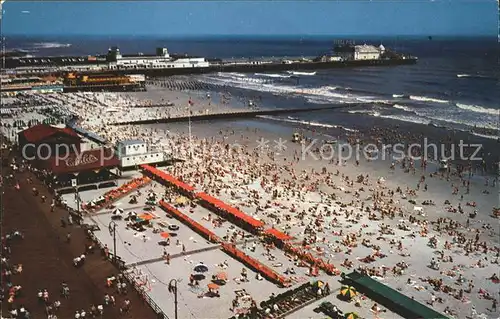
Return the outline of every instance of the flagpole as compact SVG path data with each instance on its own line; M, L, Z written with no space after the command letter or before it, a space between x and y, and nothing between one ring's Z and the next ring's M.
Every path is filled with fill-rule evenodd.
M189 146L189 158L192 159L192 140L191 123L191 100L189 100L188 107L188 122Z

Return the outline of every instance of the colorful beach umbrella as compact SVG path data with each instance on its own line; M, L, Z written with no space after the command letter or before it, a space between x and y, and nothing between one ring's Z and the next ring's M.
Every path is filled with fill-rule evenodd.
M223 272L219 272L216 276L218 280L222 280L227 281L228 275L227 277L227 273Z
M354 298L357 294L356 290L354 287L350 286L343 286L340 291L340 295L345 298L350 299Z
M167 232L163 232L160 234L162 238L169 238L170 236L171 235Z
M214 283L210 283L207 285L208 289L213 290L217 290L219 289L219 285L218 285Z
M151 214L145 213L138 216L141 219L146 220L148 221L153 219L154 218Z
M175 199L176 204L181 205L186 204L187 202L187 198L183 196L180 196L176 198L176 201Z
M353 312L345 314L345 319L358 319L359 317L359 315L357 314L358 313Z
M324 282L320 280L319 280L315 282L314 283L313 285L318 288L323 288L324 284Z

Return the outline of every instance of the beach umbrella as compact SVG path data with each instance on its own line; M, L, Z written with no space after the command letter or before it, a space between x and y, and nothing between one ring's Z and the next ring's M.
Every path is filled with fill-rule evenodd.
M345 317L343 318L348 319L358 319L359 317L359 315L357 313L353 312L345 314Z
M187 198L183 196L178 196L180 197L177 197L175 201L177 203L175 204L181 205L186 204L187 200Z
M199 264L194 267L194 271L197 272L206 272L208 271L208 267L204 264L201 263Z
M124 210L120 208L117 208L113 210L112 213L114 215L120 215L124 213Z
M210 283L207 285L208 289L213 290L217 290L219 289L219 285L218 285L214 283Z
M163 232L160 234L162 238L169 238L170 236L171 235L167 232Z
M193 277L193 279L199 281L205 279L206 277L205 275L201 274L197 273L199 274L194 274Z
M350 299L351 299L356 296L357 293L355 288L351 286L343 286L340 291L340 295L345 298Z
M323 288L324 284L324 282L320 280L319 280L315 282L314 281L313 286L314 286L318 288Z
M143 220L148 220L148 221L154 218L153 217L151 214L145 213L138 216L138 217Z
M155 200L156 198L156 194L153 192L152 192L148 194L147 199L150 200Z
M218 280L222 280L227 281L228 275L227 277L227 273L223 272L219 272L216 276L216 277Z

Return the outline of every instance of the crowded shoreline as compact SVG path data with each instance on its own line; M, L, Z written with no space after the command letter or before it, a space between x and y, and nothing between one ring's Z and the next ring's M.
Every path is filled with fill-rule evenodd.
M358 139L367 143L386 137L385 144L402 140L418 140L421 136L404 131L404 127L381 127L350 132L339 128L332 131L280 124L274 125L265 120L206 123L136 126L115 127L113 123L127 118L173 116L229 110L244 110L248 100L223 93L188 91L174 91L151 85L147 92L119 94L111 93L83 93L51 95L44 97L47 105L60 104L55 109L65 110L79 117L78 125L105 138L109 144L128 139L140 139L157 149L165 151L185 160L165 169L186 183L235 205L248 214L293 236L297 242L310 246L311 252L324 257L344 272L356 269L371 276L449 316L458 318L473 317L497 318L499 236L493 209L498 206L498 187L496 175L489 175L497 161L492 142L485 142L490 169L475 163L470 168L463 164L460 172L453 166L440 172L438 163L407 160L393 161L390 155L386 161L371 161L360 155L359 159L338 160L338 154L326 160L313 160L314 151L302 159L303 144L290 142L293 132L300 131L306 142L315 139L327 141L326 134L336 137L337 144L356 145ZM265 253L264 246L257 242L250 253L257 258L267 259L266 263L280 273L295 267L280 252ZM33 106L16 111L16 115L27 121L44 117ZM217 229L204 210L199 208L190 213L209 227ZM132 105L165 102L174 102L173 107L154 109L142 108L132 109ZM162 188L155 184L154 191L162 196ZM302 275L307 277L307 270L295 268ZM361 308L370 308L371 304L365 300ZM304 309L304 317L313 316L308 309ZM282 261L280 266L275 266L274 259ZM327 281L335 287L336 278ZM12 137L4 124L3 132Z

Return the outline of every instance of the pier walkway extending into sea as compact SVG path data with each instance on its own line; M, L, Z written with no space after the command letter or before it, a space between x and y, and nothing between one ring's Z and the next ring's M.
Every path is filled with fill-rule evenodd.
M299 108L277 109L256 110L246 111L239 111L207 114L186 116L173 117L153 119L138 120L114 123L112 125L132 125L149 124L168 123L194 121L202 121L239 118L250 118L265 115L280 115L298 113L308 112L329 110L353 107L369 104L370 103L340 103L326 106L308 108Z

